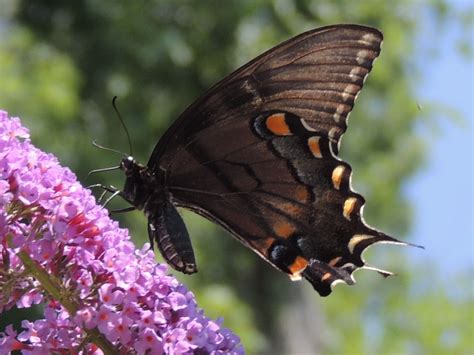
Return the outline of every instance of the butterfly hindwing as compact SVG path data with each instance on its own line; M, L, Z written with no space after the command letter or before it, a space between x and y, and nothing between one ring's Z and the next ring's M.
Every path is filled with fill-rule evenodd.
M202 131L199 139L179 154L170 177L170 192L178 205L191 209L221 225L275 267L289 274L292 279L306 277L322 295L326 295L331 283L341 280L353 284L351 274L356 268L365 266L360 255L366 247L376 242L394 240L365 225L360 214L364 201L363 197L350 190L351 167L333 156L329 146L331 141L322 137L316 141L314 132L306 129L295 114L271 111L261 115L248 122L240 121L230 125L233 129L226 129L222 126L212 126ZM217 142L223 144L219 154L212 144Z

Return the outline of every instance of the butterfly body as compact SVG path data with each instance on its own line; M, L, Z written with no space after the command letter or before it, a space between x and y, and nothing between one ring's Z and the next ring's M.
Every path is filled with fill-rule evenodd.
M188 232L182 219L171 201L171 197L167 189L163 173L162 175L154 174L145 166L137 163L131 156L123 159L120 165L121 169L125 172L126 180L122 195L128 202L136 208L144 211L148 219L148 231L151 244L153 247L155 240L161 253L167 262L179 271L188 274L193 273L197 271L194 254Z
M336 282L354 283L352 274L357 268L367 267L360 254L373 243L403 243L368 226L362 219L363 197L352 190L350 181L352 170L350 165L337 157L341 137L347 126L347 117L380 49L382 34L375 29L356 25L335 25L307 32L285 42L263 54L222 80L187 109L172 125L157 144L146 167L136 163L132 158L124 159L121 165L127 176L123 196L135 207L143 209L149 220L149 234L151 242L156 241L163 256L175 268L189 274L197 270L188 233L175 207L185 207L220 225L273 266L289 275L294 280L305 277L321 295L327 296ZM371 267L386 276L391 273Z

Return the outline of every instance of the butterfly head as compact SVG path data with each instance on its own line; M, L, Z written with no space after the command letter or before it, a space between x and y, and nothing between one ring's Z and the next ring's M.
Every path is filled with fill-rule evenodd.
M146 167L140 164L131 156L127 156L122 159L119 166L126 176L125 184L122 191L122 196L129 202L138 209L143 209L146 201L150 194L150 189L153 185L149 181Z
M131 156L127 156L122 159L120 165L120 169L124 172L127 177L131 177L137 174L143 167Z

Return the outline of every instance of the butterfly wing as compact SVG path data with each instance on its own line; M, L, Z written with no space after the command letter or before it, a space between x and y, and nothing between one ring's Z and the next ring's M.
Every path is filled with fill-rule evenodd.
M374 243L398 241L366 225L361 215L364 198L352 191L350 186L351 166L337 158L340 139L346 128L347 117L380 49L382 34L375 29L354 25L335 25L307 32L289 40L261 55L217 84L187 109L165 134L155 148L147 166L155 173L166 173L166 185L175 205L188 208L221 225L242 242L275 267L289 274L292 279L306 277L321 295L329 295L333 284L338 281L353 283L352 273L356 268L365 266L361 256L363 250ZM384 276L390 274L379 269Z

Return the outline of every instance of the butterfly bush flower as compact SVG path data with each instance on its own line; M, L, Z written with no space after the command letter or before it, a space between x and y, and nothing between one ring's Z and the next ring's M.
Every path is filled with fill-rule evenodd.
M0 354L18 350L26 354L65 353L90 354L136 354L244 353L238 337L221 326L221 321L214 321L206 317L198 306L192 293L173 277L167 274L167 266L156 264L153 253L146 244L142 250L136 250L126 230L119 228L118 223L110 219L106 210L97 204L90 191L82 187L69 169L61 167L56 158L37 149L30 142L28 130L22 126L18 118L9 118L5 111L0 112L0 313L13 307L26 308L39 303L44 304L44 318L33 322L22 321L22 331L16 331L9 325L0 336Z

